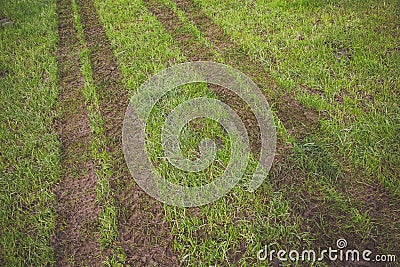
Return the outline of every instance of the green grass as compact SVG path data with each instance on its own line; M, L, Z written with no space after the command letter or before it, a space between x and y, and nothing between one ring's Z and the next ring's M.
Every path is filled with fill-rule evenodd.
M318 136L324 143L335 147L340 156L350 161L353 165L353 169L360 168L366 177L376 178L397 196L400 188L398 179L399 147L396 135L399 131L398 102L399 98L399 85L398 76L399 54L396 49L399 31L395 24L398 19L398 7L395 1L380 3L373 1L330 1L326 3L321 1L231 1L222 3L196 0L195 2L202 6L206 13L230 35L234 41L250 54L264 63L265 67L284 90L292 92L301 103L320 111L329 113L321 122L323 133Z
M229 194L213 203L197 208L178 208L165 205L165 216L172 230L174 250L183 266L266 266L266 262L257 261L256 252L269 244L275 249L316 249L321 246L332 246L338 238L346 237L352 246L363 247L363 242L373 242L379 252L394 253L399 250L398 222L387 220L399 210L400 182L400 160L399 73L400 53L398 47L399 29L398 24L400 8L397 1L321 1L304 0L270 1L230 0L226 1L194 0L195 4L216 24L224 30L234 44L232 51L243 54L262 65L283 95L292 95L299 103L320 113L317 130L299 140L290 134L280 120L276 118L280 150L287 160L278 162L260 188L254 193L246 192L243 180ZM0 18L7 17L12 23L0 26L0 59L1 114L0 195L0 266L32 266L55 265L50 240L55 224L54 197L50 189L60 176L60 146L52 124L57 117L55 106L57 102L57 66L55 55L57 40L56 2L48 1L12 3L0 0ZM147 78L168 66L187 61L188 57L178 42L149 11L141 0L93 0L118 60L125 88L132 95ZM172 182L193 186L206 183L220 176L230 159L230 138L218 123L209 119L199 119L184 127L179 138L184 156L192 159L198 156L197 146L204 137L219 139L222 144L212 165L200 174L188 174L172 166L165 158L161 142L161 131L166 118L173 108L191 98L202 96L217 98L205 83L179 87L165 95L152 111L146 128L148 154L159 172ZM113 172L113 160L105 148L109 141L105 135L101 110L99 106L90 58L79 14L79 6L73 1L75 24L81 44L80 62L85 84L84 91L92 133L91 150L98 178L97 197L102 209L99 219L100 242L104 251L112 249L111 257L102 264L108 266L121 265L126 260L118 240L118 211L114 200L110 182ZM158 4L169 7L183 24L181 28L194 44L199 43L211 51L215 62L229 61L172 0L163 0ZM362 191L370 187L383 188L389 202L383 210L375 211L366 206L365 193L380 198L378 193ZM316 213L309 219L303 214L309 207L315 207ZM250 176L256 160L251 158L246 174ZM251 74L259 80L265 79L259 74ZM383 204L386 198L374 200ZM270 89L261 87L268 94Z
M338 212L342 214L348 214L345 216L337 214L336 228L330 229L330 233L326 233L326 229L322 231L325 235L330 236L331 241L340 234L337 228L343 228L342 232L349 231L346 229L351 229L362 240L372 238L374 227L366 211L359 207L352 207L357 204L345 194L336 189L334 185L343 174L342 165L329 149L330 143L313 143L320 140L318 135L314 138L308 138L300 143L298 143L292 138L280 135L295 147L296 156L293 160L297 163L296 167L303 171L303 176L306 172L305 180L300 180L294 187L287 184L287 188L280 188L281 192L286 192L287 195L293 195L300 194L302 190L308 190L321 194L323 199L329 202L324 204L326 211L333 207L335 211L332 210L333 214ZM165 4L171 7L177 14L181 21L187 24L185 32L192 31L192 36L200 42L208 43L207 42L192 24L188 24L188 20L182 15L182 11L178 10L175 4L169 1L164 1ZM297 196L293 199L293 205L299 206L296 200ZM324 222L324 224L331 224L336 222ZM280 133L285 133L281 130Z
M182 262L193 266L233 261L229 256L235 254L236 247L245 244L243 251L244 255L240 262L254 261L254 256L258 248L267 240L282 240L282 244L289 243L294 247L299 247L307 245L307 233L303 233L299 230L298 217L292 216L290 206L280 193L274 193L269 184L265 183L263 190L264 194L253 195L237 187L232 193L212 204L201 208L197 217L190 216L192 209L177 208L165 206L167 219L171 223L175 240L174 246L179 253ZM185 58L174 43L173 38L164 31L160 23L145 9L140 1L99 2L95 3L119 61L126 88L132 92L150 75L166 66L169 61L178 62L184 62ZM166 95L156 106L152 112L152 118L146 128L149 136L148 145L151 149L150 155L153 161L158 164L158 170L169 179L180 179L184 174L166 163L162 156L160 134L163 121L171 109L188 98L201 96L216 97L203 85L184 87L183 91L173 91ZM182 145L193 151L200 139L207 136L219 136L222 140L226 139L219 126L203 120L204 125L201 132L186 127L183 132ZM220 162L227 162L227 153L222 150L219 156ZM215 166L214 175L221 171L221 166ZM202 175L204 181L210 178L205 171ZM272 203L265 209L266 198ZM268 235L260 235L262 231L272 232ZM202 236L198 236L198 232L204 232ZM137 20L132 20L133 15Z
M0 131L1 140L0 169L0 266L42 266L51 265L55 262L49 236L54 231L55 221L54 196L51 190L53 184L59 179L60 169L60 145L53 127L53 123L56 117L55 107L57 100L57 65L55 55L55 51L57 43L57 22L55 1L0 1L0 16L8 19L12 22L0 27L0 86L1 90L0 99L1 124Z
M399 96L398 66L400 62L397 46L399 31L395 23L398 19L398 6L395 1L380 3L373 1L269 1L230 1L222 3L216 1L196 0L195 2L219 25L230 35L232 40L254 59L263 63L265 68L278 84L280 89L292 93L300 103L321 112L323 116L319 121L321 131L310 136L295 145L295 160L300 168L309 174L310 191L317 189L320 184L326 191L323 195L326 200L330 198L336 202L335 206L353 217L344 227L350 227L355 232L360 232L360 238L373 238L376 227L383 222L372 223L369 217L369 210L359 202L360 194L354 187L363 182L371 186L379 184L385 187L393 199L398 199L400 186L399 181L399 148L398 138L399 126L398 108ZM387 245L395 249L396 245L392 244L379 244L380 249L386 250Z
M367 181L376 177L396 196L398 188L395 173L389 173L396 168L387 167L381 161L389 154L389 167L398 164L398 156L390 153L399 147L395 138L396 126L396 118L387 113L365 112L360 107L361 97L342 96L346 101L337 101L343 90L357 86L357 92L368 91L363 87L375 85L360 83L362 79L370 78L370 65L363 64L373 53L364 48L369 54L360 54L359 63L352 63L353 57L340 39L352 38L358 41L360 33L354 37L349 37L351 33L340 33L341 29L352 17L345 5L337 9L329 5L316 5L321 18L310 16L316 9L304 8L300 4L285 2L275 5L264 5L260 2L246 2L232 1L228 3L208 2L199 2L209 16L227 32L238 46L255 60L262 62L281 89L293 94L303 104L325 114L320 121L322 132L317 133L299 142L285 135L285 140L291 140L295 153L294 160L297 168L308 174L301 189L307 189L319 199L324 202L325 212L333 207L332 216L337 216L334 231L341 227L341 232L353 231L359 240L372 238L376 225L372 224L368 214L358 201L348 197L347 192L337 187L349 172L358 173L357 168L362 168L362 174ZM208 223L216 214L202 210L204 217L200 216L197 220L186 218L185 211L179 209L166 216L171 220L176 237L176 248L188 264L220 262L227 261L229 251L215 249L216 243L229 243L233 246L238 243L239 235L233 230L223 239L219 234L226 233L226 227L221 231L212 223ZM143 75L135 68L125 69L133 63L124 64L131 58L147 58L153 53L150 44L146 45L146 50L140 50L141 34L137 32L138 44L126 41L133 35L131 30L134 24L139 30L142 21L151 26L150 17L139 17L138 22L124 21L123 17L129 14L137 16L145 11L135 9L138 4L125 5L121 2L113 8L113 4L106 4L112 11L100 11L122 68L128 80L126 84L129 89L138 87L129 82L137 75L141 77L148 73L147 68ZM172 8L185 25L185 32L190 32L194 39L212 48L212 44L207 41L197 29L171 1L162 2ZM367 127L376 126L363 138L351 138L342 133L349 125L348 116L356 120L355 127L360 124ZM387 72L382 71L378 75L389 81L385 90L376 90L376 95L385 94L388 99L393 96L387 94L388 90L396 88ZM163 49L155 46L154 51L158 52L158 61L170 53L170 37L166 35L168 47ZM217 213L235 212L217 202L206 208ZM333 16L341 17L339 21L313 29L313 20L317 19L319 24ZM153 36L144 30L145 41L162 42L155 22L152 32L157 32L157 38ZM199 225L208 230L213 237L200 239L192 233L199 230ZM162 117L158 122L148 125L148 130L152 133L151 138L156 136L157 129L162 122ZM190 142L190 134L185 137L181 144L190 143L191 149L197 145L198 136ZM241 231L252 236L257 230L241 224ZM280 188L284 194L293 194L300 193L297 188ZM160 171L175 176L181 176L168 167L162 167ZM247 247L247 254L241 259L246 262L246 256L254 258L254 249ZM154 114L168 114L168 104L164 101L162 105L167 111L155 110ZM315 224L322 223L321 231L333 222L322 219ZM338 237L330 230L325 245ZM380 153L367 154L377 149L373 143L379 138ZM245 201L242 196L232 201L235 205L243 205ZM161 151L156 138L150 142L156 151ZM308 234L297 229L295 224L291 234L295 235ZM265 38L259 35L261 30L274 31ZM306 222L289 212L295 218L290 218L300 225ZM153 154L153 161L159 164L160 155ZM254 212L262 212L264 207L254 207ZM358 84L350 80L354 76L359 79ZM230 220L229 215L222 224L226 225ZM246 245L257 244L246 239ZM335 40L326 42L326 35ZM392 106L393 114L397 114L396 107ZM216 52L216 60L223 60ZM375 110L379 105L368 105ZM276 240L276 236L270 235L271 240ZM353 23L359 23L360 19L354 19ZM328 68L333 68L334 76ZM175 93L174 102L179 97ZM378 172L370 172L374 167ZM255 228L263 228L262 223ZM195 260L189 255L196 255ZM383 124L380 117L386 120ZM207 129L201 132L206 135ZM234 190L232 194L239 193Z

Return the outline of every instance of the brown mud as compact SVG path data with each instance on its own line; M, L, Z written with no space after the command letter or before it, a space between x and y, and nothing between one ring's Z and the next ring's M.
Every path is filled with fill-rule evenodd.
M98 218L101 209L96 202L96 196L97 178L95 173L90 151L91 137L91 131L83 91L84 83L80 68L80 62L79 58L80 48L79 40L74 25L74 19L71 1L63 0L57 1L59 22L58 32L59 36L59 47L57 57L59 69L59 94L61 115L57 125L57 130L62 145L61 154L62 169L61 174L62 179L53 189L57 200L56 209L57 213L56 230L52 240L57 266L100 266L103 258L99 241Z

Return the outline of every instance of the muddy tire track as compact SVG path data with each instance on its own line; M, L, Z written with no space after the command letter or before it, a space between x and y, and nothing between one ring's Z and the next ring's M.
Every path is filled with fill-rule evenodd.
M57 123L57 130L62 146L61 156L62 172L62 180L53 188L57 201L56 208L57 214L56 231L52 238L52 244L54 249L57 266L100 266L103 259L99 242L98 217L101 209L96 202L96 196L97 178L95 173L90 151L91 139L91 132L83 90L84 82L81 74L79 57L80 49L79 40L74 25L74 19L71 1L59 0L57 4L58 8L59 26L58 30L59 38L59 47L57 58L59 69L59 91L61 117Z
M90 51L90 59L100 107L104 123L107 150L112 160L113 176L111 181L117 208L119 209L118 222L119 244L123 249L127 259L127 264L134 266L153 266L157 264L161 266L178 266L177 259L173 252L171 230L165 219L163 205L149 196L140 188L135 183L129 172L124 159L122 149L122 128L125 111L129 101L129 96L121 81L122 76L118 67L118 62L114 55L109 41L92 1L88 0L77 0L86 42Z

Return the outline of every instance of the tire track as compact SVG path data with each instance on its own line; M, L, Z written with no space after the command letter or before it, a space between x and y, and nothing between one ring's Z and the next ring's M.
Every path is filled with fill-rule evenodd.
M63 178L53 189L57 199L56 208L57 212L56 231L52 238L52 244L54 249L57 266L100 266L103 259L99 242L98 224L97 220L101 209L96 203L96 194L97 178L95 173L90 151L91 137L91 132L83 90L84 83L80 68L79 54L80 50L79 40L74 25L72 3L65 0L59 0L57 4L59 21L59 48L57 56L57 60L59 67L59 90L61 117L58 122L57 129L62 145L61 157L62 165L61 173Z
M79 11L84 30L85 40L90 51L90 59L93 72L93 76L97 91L100 108L103 117L107 148L112 160L113 177L112 182L116 204L119 209L118 224L119 242L125 253L128 264L135 266L152 266L156 264L163 266L177 266L178 264L171 245L172 238L169 226L164 217L164 210L161 203L150 197L138 187L132 178L126 166L122 151L122 127L125 110L128 104L129 96L121 81L122 76L118 68L118 63L111 49L111 45L107 37L102 24L99 19L92 1L88 0L78 0Z

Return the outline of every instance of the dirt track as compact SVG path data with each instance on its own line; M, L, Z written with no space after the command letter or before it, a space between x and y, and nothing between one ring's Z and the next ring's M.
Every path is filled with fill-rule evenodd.
M83 90L83 78L81 73L79 60L80 46L74 25L74 20L72 7L69 1L61 0L58 3L59 27L59 48L57 58L59 69L59 92L61 117L58 123L58 132L62 147L62 180L55 186L54 191L57 198L57 218L56 231L52 241L56 257L57 266L83 265L100 266L103 259L100 246L97 220L101 209L96 202L96 194L97 178L95 173L90 151L91 137L91 132Z
M79 59L80 47L74 24L72 2L62 0L58 1L59 16L59 51L58 60L60 71L60 92L62 118L59 122L59 135L63 145L63 180L54 190L57 196L57 209L58 213L57 232L53 240L53 246L56 252L57 265L78 265L99 266L110 251L106 248L101 248L99 242L98 216L102 208L96 205L96 192L97 180L90 154L91 131L83 93L83 78L81 73ZM162 204L147 195L135 184L128 171L122 153L121 130L124 113L128 102L128 95L121 83L121 74L102 25L100 22L92 1L77 1L80 18L83 25L85 41L89 49L93 75L105 129L107 150L113 160L112 165L113 171L112 184L118 215L119 246L123 248L127 264L134 266L151 266L156 263L166 266L177 266L176 256L172 252L170 241L172 240L168 224L165 220ZM75 168L77 172L70 172Z

